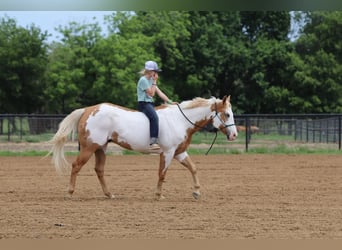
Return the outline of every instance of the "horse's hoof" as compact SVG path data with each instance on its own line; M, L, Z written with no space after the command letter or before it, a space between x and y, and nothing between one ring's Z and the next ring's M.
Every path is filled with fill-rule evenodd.
M201 196L199 192L194 191L192 194L195 200L196 200L200 199L200 195Z
M68 193L68 194L64 196L64 200L72 200L73 197L72 194Z
M157 201L160 201L165 199L165 197L164 196L160 194L156 194L156 197L155 197Z
M115 199L116 198L115 195L114 195L110 193L106 193L105 196L109 199Z

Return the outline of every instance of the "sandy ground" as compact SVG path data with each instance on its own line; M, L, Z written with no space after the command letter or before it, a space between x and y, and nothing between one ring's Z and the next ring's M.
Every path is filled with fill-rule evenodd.
M192 197L192 179L190 173L174 160L169 170L164 187L165 200L155 201L154 194L157 181L158 156L148 155L136 155L132 156L112 155L107 158L106 171L106 179L111 191L116 195L117 199L108 199L104 197L93 168L94 158L83 168L77 180L75 195L71 200L66 198L69 176L58 176L50 162L50 158L32 157L0 157L0 239L78 239L202 239L342 239L342 155L253 155L241 154L239 155L223 155L191 156L197 166L201 183L202 198L196 202ZM68 159L73 160L74 156Z

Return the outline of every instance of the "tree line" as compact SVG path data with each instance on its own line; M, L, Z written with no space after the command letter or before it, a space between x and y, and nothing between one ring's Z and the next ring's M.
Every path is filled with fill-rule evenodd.
M47 42L49 34L34 24L28 27L20 27L12 17L5 16L0 19L0 113L67 113L76 108L92 105L102 102L109 102L136 109L136 85L139 77L138 73L143 67L145 60L155 60L163 70L160 76L160 88L173 100L179 101L191 99L198 96L205 97L230 95L236 113L309 113L342 112L342 12L336 11L330 12L320 11L291 13L284 11L234 11L230 12L194 11L139 11L137 12L116 12L104 17L108 29L105 36L101 27L97 22L85 24L71 22L66 26L55 27L62 37L59 41ZM290 35L293 20L300 24L298 38L293 40Z

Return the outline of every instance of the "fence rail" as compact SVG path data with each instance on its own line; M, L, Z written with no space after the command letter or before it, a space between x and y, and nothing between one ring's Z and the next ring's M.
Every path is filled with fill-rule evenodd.
M56 132L59 124L66 115L55 115L33 114L0 114L0 141L12 141L16 142L21 141L43 141L47 138L52 134Z
M273 134L281 136L286 136L297 142L330 143L337 144L338 149L341 150L341 126L342 114L245 114L241 115L235 115L235 122L239 129L244 131L240 134L245 135L244 142L246 151L248 151L250 143L253 142L254 134L263 135ZM39 142L49 140L57 130L59 124L66 115L29 114L0 114L0 142Z
M342 114L246 114L242 115L235 115L236 125L242 124L245 128L245 145L247 152L253 133L275 133L281 135L286 135L293 136L295 141L300 141L316 143L338 143L338 149L341 150L341 133L342 135L341 126ZM253 131L253 129L257 128L257 131Z

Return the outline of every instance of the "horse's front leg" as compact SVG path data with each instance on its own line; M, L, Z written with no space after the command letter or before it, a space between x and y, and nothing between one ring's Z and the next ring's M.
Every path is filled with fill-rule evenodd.
M186 152L185 152L175 156L175 160L176 159L191 172L193 178L194 186L194 190L192 194L193 196L196 200L200 198L200 184L199 179L197 175L197 169L195 165L189 156Z

